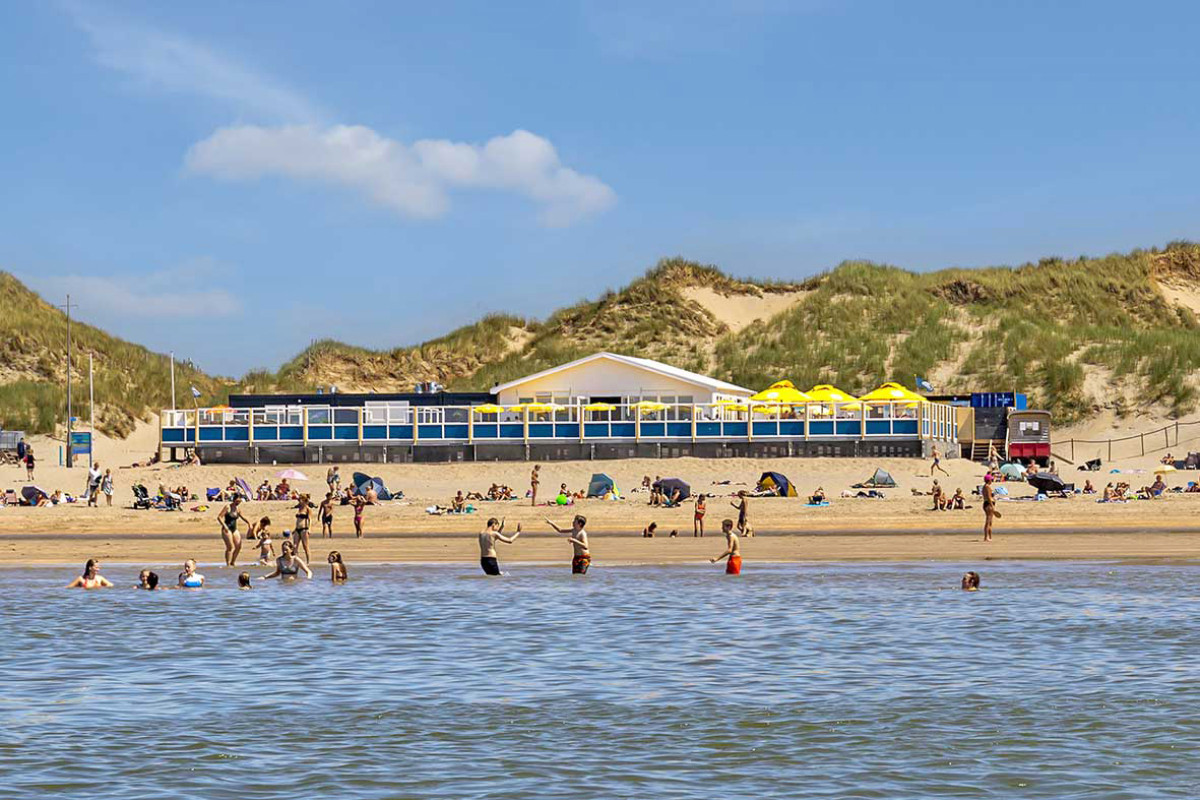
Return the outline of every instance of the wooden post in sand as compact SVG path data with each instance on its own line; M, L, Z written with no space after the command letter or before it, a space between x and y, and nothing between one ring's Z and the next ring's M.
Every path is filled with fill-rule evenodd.
M361 447L364 441L363 430L363 408L359 407L357 410L357 433L358 445Z

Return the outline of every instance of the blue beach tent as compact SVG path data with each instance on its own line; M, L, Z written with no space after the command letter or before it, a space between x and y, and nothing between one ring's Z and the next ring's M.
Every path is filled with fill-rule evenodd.
M790 480L785 476L777 472L769 471L763 473L757 485L757 491L762 492L769 492L777 496L784 497L793 497L797 496L796 489Z
M592 475L587 492L587 497L601 497L610 492L616 493L615 481L609 475L602 473L597 473Z

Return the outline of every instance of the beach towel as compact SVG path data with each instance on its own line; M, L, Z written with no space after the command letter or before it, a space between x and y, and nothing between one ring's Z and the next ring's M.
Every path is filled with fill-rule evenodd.
M819 503L811 503L813 502L806 503L806 507L827 507L831 504L827 501L823 501Z

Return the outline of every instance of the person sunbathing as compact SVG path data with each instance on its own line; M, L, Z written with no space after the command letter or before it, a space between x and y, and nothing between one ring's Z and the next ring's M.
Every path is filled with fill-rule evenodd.
M1160 459L1160 463L1166 465L1174 465L1175 459L1171 453L1167 453L1165 456Z
M451 504L451 508L454 513L464 513L466 502L462 491L460 489L453 499Z
M955 510L963 510L966 508L965 499L962 488L960 487L956 489L954 494L950 500L949 507Z
M934 479L931 491L932 503L932 510L938 511L945 510L947 503L942 489L938 481Z
M810 505L818 505L826 501L826 494L823 489L823 487L818 487L810 498Z
M1090 479L1086 479L1082 492L1084 494L1096 494L1096 490L1093 485Z

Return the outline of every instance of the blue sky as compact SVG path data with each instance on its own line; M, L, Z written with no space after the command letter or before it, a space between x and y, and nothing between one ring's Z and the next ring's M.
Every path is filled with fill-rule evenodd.
M681 255L742 275L797 279L857 257L918 269L1020 262L1050 255L1100 254L1197 236L1200 109L1196 108L1198 7L1190 3L1044 2L626 2L470 3L316 2L96 3L80 1L0 5L0 264L56 302L70 288L82 319L226 375L280 364L314 339L332 337L377 349L415 343L496 310L536 316L627 282L664 256Z

